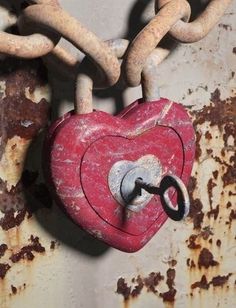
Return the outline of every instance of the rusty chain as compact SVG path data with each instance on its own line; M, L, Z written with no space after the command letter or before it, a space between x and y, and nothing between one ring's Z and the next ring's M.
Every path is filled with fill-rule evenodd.
M211 0L204 12L194 21L189 23L187 22L191 14L191 9L188 2L185 0L155 0L157 14L143 30L139 33L131 44L130 48L127 54L126 60L125 71L127 82L129 86L138 86L141 81L141 74L147 59L163 37L169 32L176 39L182 42L195 42L205 37L218 21L232 0Z
M15 35L4 32L0 32L0 53L23 58L33 58L45 56L51 61L55 58L65 64L72 71L78 62L73 56L58 44L61 37L65 38L97 64L100 69L104 72L105 77L99 85L103 87L115 84L119 78L120 74L120 67L117 56L119 53L120 47L113 43L104 43L93 33L80 24L75 18L71 16L61 8L57 0L27 0L29 6L24 10L19 18L18 23L19 28L22 35ZM191 15L191 9L187 0L155 0L155 16L130 44L126 51L123 65L125 78L129 86L138 86L143 81L143 92L146 99L151 100L153 95L154 83L151 78L145 78L156 70L156 66L168 56L169 50L157 47L159 42L167 33L171 34L173 38L180 42L189 43L195 42L205 37L219 20L232 0L211 0L204 11L193 22L188 22ZM81 94L77 95L77 112L86 112L91 111L91 105L88 100L91 100L91 93L88 98L83 90L83 80L88 79L84 82L91 89L94 79L91 75L91 69L89 74L86 74L86 65L91 67L91 61L84 60L81 66L82 70L77 77L77 93L81 90ZM95 70L100 80L101 75ZM73 72L78 74L78 68Z

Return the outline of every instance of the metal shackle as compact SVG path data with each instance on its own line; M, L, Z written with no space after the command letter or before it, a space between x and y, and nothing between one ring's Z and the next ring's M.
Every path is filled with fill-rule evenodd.
M92 92L94 86L101 89L106 87L103 81L103 77L100 72L89 59L88 57L85 57L81 64L77 77L76 86L75 113L79 114L84 114L89 113L93 111ZM168 49L160 48L156 48L147 59L146 64L143 70L141 84L142 88L143 100L146 102L154 101L160 98L158 83L157 67L170 52ZM123 59L129 46L129 41L124 39L116 39L104 42L112 50L114 55L119 59Z

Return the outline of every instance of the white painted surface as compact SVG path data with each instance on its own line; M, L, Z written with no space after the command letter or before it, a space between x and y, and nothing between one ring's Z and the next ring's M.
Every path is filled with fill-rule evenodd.
M46 209L39 211L35 217L25 221L20 227L0 234L1 241L8 244L13 251L26 244L31 234L39 236L41 244L46 248L45 256L37 254L32 262L22 262L13 264L5 279L0 282L0 295L1 307L19 308L34 307L62 308L66 307L77 308L130 307L134 308L175 307L207 307L234 308L236 302L235 283L236 278L235 267L236 250L235 231L236 223L232 223L231 229L224 223L230 212L225 207L226 201L221 201L222 181L219 177L213 192L213 202L214 206L221 202L220 214L223 218L220 222L205 218L204 225L209 225L214 231L213 242L221 238L222 245L220 249L201 239L200 243L211 250L216 260L220 260L220 267L216 269L190 271L186 264L187 258L193 258L196 262L198 253L188 249L186 241L193 232L192 224L189 220L179 223L168 221L143 250L133 254L126 254L104 246L89 237L65 217L56 206L51 210ZM218 86L224 98L235 95L236 77L232 78L232 72L236 70L236 56L232 51L235 45L236 18L235 20L236 2L235 0L220 22L231 25L232 32L218 26L202 41L189 45L180 45L172 52L171 56L160 65L159 75L161 95L198 109L209 103L210 95ZM81 1L60 1L63 7L103 39L122 37L127 33L129 14L136 1L121 0L117 3L106 0L97 0ZM177 291L176 300L173 306L164 304L161 298L151 293L146 293L144 289L141 295L136 299L124 304L122 296L115 293L118 277L124 277L130 286L132 277L139 275L146 277L151 272L161 272L164 276L169 266L166 260L177 259L175 284ZM204 211L209 211L209 200L206 188L211 172L221 167L203 151L200 162L195 164L193 173L197 172L198 188L195 192L195 197L199 197L204 205ZM233 272L229 280L229 288L211 288L206 291L197 289L193 291L194 297L190 296L190 285L201 278L204 272L210 280L214 275L225 275ZM72 91L73 85L68 81L57 81L54 104L58 103L60 112L71 109ZM202 141L201 145L203 149L207 147L213 148L216 155L221 155L222 141L222 133L215 127L211 127L212 136L219 136L218 140L213 138L208 145ZM101 99L95 98L96 107L111 112L115 110L114 98ZM127 89L123 95L125 105L141 96L141 89ZM50 242L55 239L60 244L54 251L50 250ZM95 249L105 251L96 257L87 252ZM18 293L10 296L12 284L18 288ZM165 292L167 288L165 281L157 289ZM9 250L0 262L8 262ZM206 131L208 122L199 128ZM233 152L227 152L225 162ZM234 209L236 209L235 197L232 197ZM25 282L26 288L21 291L19 289ZM194 90L189 96L188 89ZM203 90L206 84L209 90ZM81 252L85 249L87 253Z

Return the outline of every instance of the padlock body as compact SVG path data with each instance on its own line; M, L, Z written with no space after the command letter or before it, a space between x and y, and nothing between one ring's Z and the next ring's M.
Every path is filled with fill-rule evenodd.
M195 141L194 132L191 121L186 111L181 105L165 99L153 102L143 103L140 99L130 105L116 117L100 111L95 111L89 114L81 115L68 114L54 123L49 132L45 142L45 163L44 168L47 179L57 200L71 218L82 228L109 245L126 252L133 252L138 250L146 244L167 220L167 216L162 208L159 196L154 195L140 211L136 212L127 209L112 193L112 182L114 178L109 178L109 172L116 163L125 161L131 164L138 161L144 157L156 157L159 163L162 177L168 174L174 174L181 178L186 185L191 173L195 151ZM175 201L175 194L172 192L171 198Z

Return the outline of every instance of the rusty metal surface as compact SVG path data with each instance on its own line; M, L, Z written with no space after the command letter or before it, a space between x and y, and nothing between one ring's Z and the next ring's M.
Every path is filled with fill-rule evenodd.
M40 202L30 202L34 213L25 210L7 214L1 213L0 226L0 278L0 300L2 308L49 307L94 307L101 308L105 306L133 308L176 307L235 307L235 285L236 227L235 212L236 208L235 193L235 77L236 67L235 22L236 4L235 0L219 24L208 37L200 42L187 46L181 46L159 66L158 83L162 95L176 101L181 101L187 106L193 118L198 138L198 149L190 187L193 209L188 220L184 225L169 221L144 250L130 256L100 245L73 225L62 212L53 206L49 208L50 202L40 176L35 183L37 174L26 172L26 184ZM78 2L70 0L59 2L89 27L105 38L122 36L126 33L127 15L135 1L120 0L117 10L111 9L109 19L117 18L117 23L108 28L104 21L107 14L107 1L97 0L81 2L81 10L74 12L74 6ZM58 81L54 96L55 108L58 113L72 108L72 88L67 81ZM113 96L103 97L95 96L94 105L100 109L115 112L115 101ZM127 104L141 95L141 89L129 89L116 99ZM33 148L34 158L39 156L40 148ZM6 11L1 8L0 12L7 18ZM35 159L31 159L31 165L35 163ZM90 12L91 19L86 19ZM1 26L5 19L0 19Z

